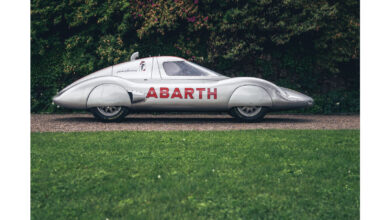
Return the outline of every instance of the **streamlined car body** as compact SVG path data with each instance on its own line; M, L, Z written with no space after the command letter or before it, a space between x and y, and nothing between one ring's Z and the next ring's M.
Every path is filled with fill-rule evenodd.
M88 75L76 81L59 92L53 99L54 103L65 108L90 110L97 118L106 121L118 121L122 119L131 111L225 111L236 117L246 121L254 121L262 119L268 111L285 110L306 107L313 105L313 99L301 93L285 88L280 87L263 79L248 77L227 77L179 57L167 56L152 57L137 59L138 53L132 55L131 61L111 66Z

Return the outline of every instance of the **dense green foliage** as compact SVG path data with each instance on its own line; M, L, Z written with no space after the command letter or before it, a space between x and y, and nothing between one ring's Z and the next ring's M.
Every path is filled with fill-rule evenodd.
M156 132L107 132L73 133L31 133L31 219L283 219L359 219L359 130L341 130L337 131L323 130L256 130L258 131Z
M101 68L128 60L133 51L140 51L141 56L158 55L176 55L199 63L229 76L250 76L261 77L287 87L312 95L317 101L316 106L308 111L319 113L346 112L359 112L359 0L336 1L332 0L311 1L303 0L285 0L281 1L263 0L223 0L219 1L205 0L151 0L147 1L135 0L51 0L31 0L31 47L32 65L31 106L33 112L56 110L51 103L51 97L60 89L79 78Z

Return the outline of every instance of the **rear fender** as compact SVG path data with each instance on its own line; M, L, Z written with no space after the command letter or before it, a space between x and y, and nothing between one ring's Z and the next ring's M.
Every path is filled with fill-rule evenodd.
M263 88L259 86L249 85L245 85L247 86L242 86L236 89L233 93L229 101L228 106L229 109L233 107L244 106L255 106L272 107L272 100L270 96L267 91Z
M131 99L129 94L123 87L113 84L104 84L96 87L92 90L88 97L87 102L87 108L97 107L102 106L125 106L130 107L131 105Z

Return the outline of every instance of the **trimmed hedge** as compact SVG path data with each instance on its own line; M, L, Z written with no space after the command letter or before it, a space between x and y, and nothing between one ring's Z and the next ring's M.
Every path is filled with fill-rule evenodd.
M183 57L229 76L249 76L260 77L280 85L306 93L315 98L316 106L303 112L324 113L359 112L359 1L314 1L297 0L293 1L251 0L218 1L180 0L167 1L159 0L148 1L132 0L103 1L89 0L56 0L50 1L32 0L31 8L31 112L54 112L59 110L52 104L51 99L59 90L79 78L104 67L129 60L133 52L140 51L141 56L172 55Z

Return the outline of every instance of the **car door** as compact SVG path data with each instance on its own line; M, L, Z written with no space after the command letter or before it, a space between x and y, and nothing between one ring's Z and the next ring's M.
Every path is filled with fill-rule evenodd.
M157 63L161 78L160 80L152 80L152 82L146 84L149 86L146 98L147 100L145 104L154 109L177 110L199 110L203 109L208 110L219 110L225 107L219 102L218 89L218 82L222 76L208 72L209 70L193 64L183 59L175 57L157 57Z

